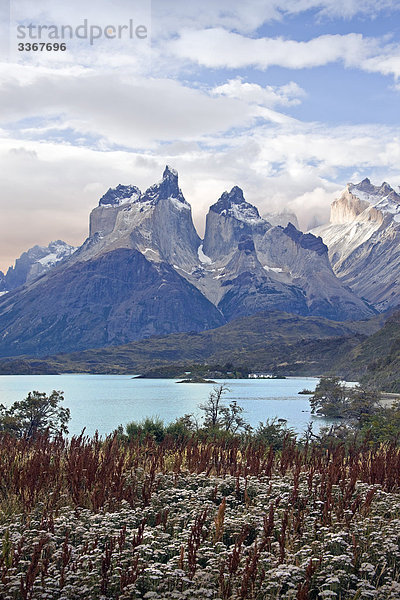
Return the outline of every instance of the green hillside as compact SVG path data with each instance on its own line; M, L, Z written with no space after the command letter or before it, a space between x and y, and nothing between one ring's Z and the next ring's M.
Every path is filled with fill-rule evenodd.
M338 354L342 355L351 351L381 326L382 316L366 321L340 323L319 317L302 317L282 312L275 311L241 318L219 328L198 333L181 333L147 339L125 345L84 351L38 359L23 357L0 360L0 373L22 373L86 372L95 373L141 373L170 365L186 367L195 364L220 365L231 364L235 369L246 368L253 371L266 371L281 374L317 375L329 371L337 359Z
M400 311L397 311L388 319L382 328L351 350L349 354L345 358L338 361L337 366L340 372L347 376L360 378L364 382L375 386L384 391L400 393Z

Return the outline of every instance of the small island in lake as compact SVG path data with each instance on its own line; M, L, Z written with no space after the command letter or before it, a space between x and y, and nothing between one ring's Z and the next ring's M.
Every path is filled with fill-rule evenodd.
M199 383L216 384L217 382L213 380L203 379L205 378L199 377L198 376L196 377L191 378L180 380L182 381L178 381L175 383Z

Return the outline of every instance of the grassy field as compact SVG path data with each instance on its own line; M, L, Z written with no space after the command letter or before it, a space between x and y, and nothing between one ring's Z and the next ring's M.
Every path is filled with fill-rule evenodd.
M116 436L102 440L79 437L71 440L39 438L32 442L0 437L0 596L3 600L148 599L298 599L362 599L397 600L400 596L400 449L390 445L346 449L340 444L334 447L300 446L288 438L279 452L263 444L236 440L165 439L157 445L152 439L127 443Z

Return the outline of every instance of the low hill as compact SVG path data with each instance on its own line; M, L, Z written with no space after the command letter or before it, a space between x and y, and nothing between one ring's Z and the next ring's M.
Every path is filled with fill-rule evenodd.
M39 359L24 357L1 359L0 364L0 374L21 373L87 372L92 373L142 373L171 365L180 367L194 364L223 365L228 363L238 370L266 371L278 374L318 375L329 371L337 359L338 354L342 355L353 350L381 326L383 317L379 316L366 321L340 323L320 317L303 317L283 312L274 311L247 317L243 317L217 328L199 333L178 333L160 337L155 337L124 345L57 355Z

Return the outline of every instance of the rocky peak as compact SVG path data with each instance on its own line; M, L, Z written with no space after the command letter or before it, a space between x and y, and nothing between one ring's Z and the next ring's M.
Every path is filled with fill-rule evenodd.
M173 168L168 165L166 165L166 166L163 173L163 181L168 181L172 183L177 186L178 186L178 172Z
M244 200L243 190L237 186L234 186L230 192L225 191L216 203L210 207L210 211L214 212L221 215L233 217L240 221L251 222L262 221L257 208Z
M367 177L364 180L357 184L348 183L347 187L348 191L360 198L361 200L365 200L371 204L375 204L384 198L386 198L397 204L400 204L400 195L396 193L394 189L386 182L384 182L379 186L373 185Z
M380 227L385 220L396 223L400 222L400 197L388 183L384 182L379 186L373 185L369 179L366 178L357 184L349 183L339 198L334 201L331 206L331 215L330 224L335 225L351 224L355 222L360 223L372 223L374 227Z
M61 240L57 240L49 243L47 247L36 245L22 253L20 257L16 259L15 265L10 267L3 279L3 288L10 291L35 279L40 275L50 270L62 261L69 258L77 249Z
M316 236L310 233L305 234L298 230L290 222L282 231L289 237L297 244L301 247L305 249L315 251L319 255L327 254L328 248L323 242L322 238L320 236L316 237Z
M189 206L184 197L178 183L178 172L167 165L163 173L163 177L160 182L149 187L141 198L141 202L149 202L154 205L157 204L161 200L172 198L177 200L185 206Z
M371 183L370 179L365 177L362 181L357 184L349 183L348 186L351 192L351 188L355 187L366 192L371 191L375 188L374 187Z
M400 197L395 191L387 182L383 182L380 186L376 186L372 184L369 178L366 178L357 184L348 183L347 187L348 191L349 191L355 195L359 196L360 192L368 196L366 199L371 202L374 196L381 197L390 196L394 200L400 202Z
M99 202L99 206L103 205L110 206L119 206L122 204L133 202L139 199L141 192L139 188L135 186L131 185L124 185L120 184L115 188L109 188L107 192L102 196Z
M216 203L210 207L206 220L206 227L203 247L205 255L214 260L226 260L234 252L243 250L248 253L254 251L256 237L262 237L270 226L268 222L261 218L256 207L246 201L241 188L234 186L230 192L225 191Z

